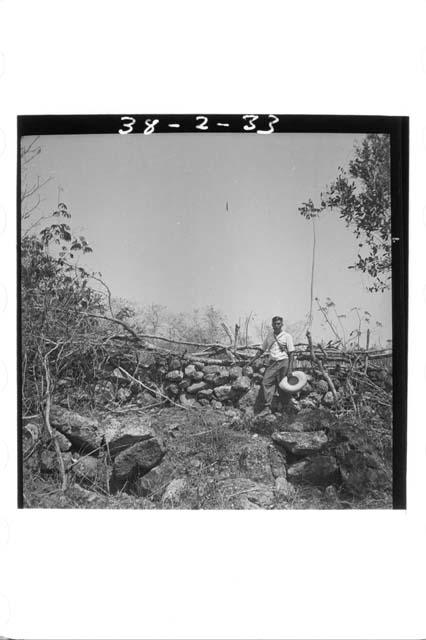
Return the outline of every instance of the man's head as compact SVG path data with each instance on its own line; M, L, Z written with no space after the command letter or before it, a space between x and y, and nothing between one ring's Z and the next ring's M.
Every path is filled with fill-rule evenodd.
M283 318L279 316L274 316L272 319L272 327L275 333L277 334L281 332L283 325Z

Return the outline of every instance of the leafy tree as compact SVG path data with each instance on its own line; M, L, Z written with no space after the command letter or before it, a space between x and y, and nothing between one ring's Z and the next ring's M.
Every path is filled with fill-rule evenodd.
M354 231L356 238L360 241L358 246L361 251L358 255L355 264L348 267L368 274L372 279L372 284L367 288L371 291L383 291L389 288L391 277L391 196L390 173L390 143L389 136L382 134L367 134L361 143L354 146L354 157L349 163L348 169L338 167L338 175L335 181L331 183L321 195L319 206L315 206L311 198L298 209L306 219L310 220L326 210L337 210L341 219Z

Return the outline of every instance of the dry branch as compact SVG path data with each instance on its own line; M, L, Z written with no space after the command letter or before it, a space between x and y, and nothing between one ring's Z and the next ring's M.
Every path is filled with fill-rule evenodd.
M311 357L312 362L316 364L316 365L327 382L332 393L335 403L337 403L338 399L335 387L331 378L324 368L323 364L317 357L314 351L313 347L311 334L309 330L306 333L308 341Z

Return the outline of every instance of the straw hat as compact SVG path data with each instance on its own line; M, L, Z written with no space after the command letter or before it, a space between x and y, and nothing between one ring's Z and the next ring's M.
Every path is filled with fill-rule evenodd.
M307 381L307 377L305 373L301 371L293 371L289 380L286 375L279 384L279 387L283 390L291 393L295 393L299 391L306 385Z

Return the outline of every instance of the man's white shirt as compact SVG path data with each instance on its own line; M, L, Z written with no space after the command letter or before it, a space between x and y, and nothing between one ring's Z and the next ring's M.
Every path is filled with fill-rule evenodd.
M292 336L288 333L284 331L274 337L272 331L265 339L262 346L263 350L268 352L272 360L277 361L288 359L288 354L294 351L294 345ZM279 345L283 346L284 350L282 352ZM279 346L277 343L278 340Z

